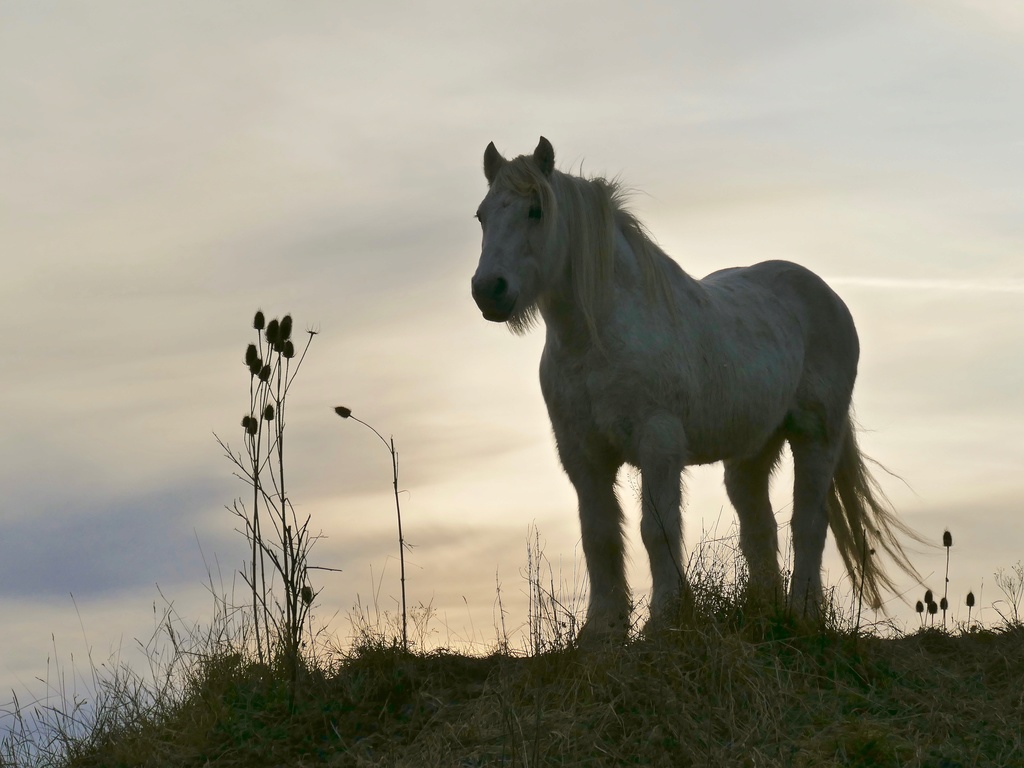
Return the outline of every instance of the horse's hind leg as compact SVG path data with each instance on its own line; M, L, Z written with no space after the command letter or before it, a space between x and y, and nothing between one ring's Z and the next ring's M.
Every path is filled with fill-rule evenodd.
M821 570L823 553L828 527L828 510L827 503L842 439L841 430L822 430L813 435L799 434L789 437L793 455L795 480L792 528L794 560L790 602L791 608L799 614L815 615L821 607L822 593Z
M740 528L740 547L746 560L748 569L748 592L759 600L768 604L781 598L781 580L778 563L778 539L777 526L769 496L770 477L778 461L783 441L782 435L775 435L755 456L725 461L725 483L728 495L738 515Z

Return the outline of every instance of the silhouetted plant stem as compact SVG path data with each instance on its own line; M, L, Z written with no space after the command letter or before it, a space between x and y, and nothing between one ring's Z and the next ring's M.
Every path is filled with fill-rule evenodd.
M393 483L396 505L397 524L400 548L400 575L402 610L402 632L403 650L408 653L406 593L406 583L404 557L405 546L400 509L398 482L398 469L397 452L394 446L394 441L392 435L389 445L392 458L393 472Z
M230 510L244 521L243 533L249 538L252 562L242 570L242 576L252 591L253 616L257 659L263 664L276 659L283 662L287 674L290 707L294 705L299 670L302 634L315 593L308 581L308 550L317 537L309 538L309 517L299 520L286 489L284 450L285 410L287 394L316 332L312 330L293 371L290 364L295 355L294 342L290 339L292 323L290 315L266 323L262 312L257 312L253 322L258 338L246 348L245 362L250 374L250 395L249 412L242 420L247 457L234 453L218 436L217 440L240 472L236 475L252 487L251 511L239 499ZM275 574L282 578L284 594L281 599L272 595ZM269 524L276 540L267 540L264 524Z
M388 441L371 425L354 416L349 408L342 406L337 406L334 411L342 418L350 419L359 423L372 431L390 452L392 460L393 474L393 484L396 507L400 561L401 612L402 632L402 650L408 653L406 594L404 554L405 548L400 507L400 498L398 486L398 461L393 436Z
M952 538L950 530L945 530L943 536L943 545L946 549L946 568L945 575L944 594L940 604L942 609L943 617L943 626L945 629L946 623L946 613L948 605L948 590L949 578L948 576L949 570L950 550L952 545Z
M265 596L266 592L265 575L261 572L258 577L257 570L263 563L259 548L261 539L259 509L260 494L258 454L250 447L253 471L252 532L252 567L251 585L253 596L253 610L257 655L260 663L266 663L266 657L264 651L264 640L270 642L266 631L261 631L261 623L264 630L269 630L265 622L260 620L264 615L260 604L265 605ZM261 604L258 591L261 584L264 598Z
M856 622L854 633L855 637L859 635L859 631L861 622L864 589L866 581L866 573L867 559L869 555L874 554L874 550L869 550L867 539L866 532L862 531L862 551L860 575L860 582L858 586L857 611Z

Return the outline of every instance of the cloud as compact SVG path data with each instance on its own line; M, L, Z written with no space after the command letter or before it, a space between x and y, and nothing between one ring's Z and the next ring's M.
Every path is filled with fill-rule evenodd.
M942 292L959 292L979 294L993 293L998 294L1024 294L1024 280L1012 278L996 279L953 279L841 276L824 278L829 284L837 286L848 286L884 290Z
M347 569L325 579L324 603L345 610L371 562L392 595L394 554L390 458L370 433L336 418L330 408L345 403L397 443L414 567L410 594L463 613L465 600L490 613L496 564L510 592L525 558L522 533L532 519L551 535L550 555L573 553L578 537L574 494L558 464L536 377L543 331L521 340L481 320L467 292L480 241L472 213L484 191L480 153L492 138L509 155L531 150L541 132L554 141L561 166L622 176L643 191L634 206L684 266L696 273L770 257L797 259L830 278L853 308L865 345L857 401L869 450L909 479L919 496L905 500L911 516L941 519L944 503L977 499L980 550L989 527L1001 537L1020 489L1015 429L1020 413L1020 302L1022 112L1020 49L997 40L1020 14L1004 2L974 14L968 0L925 4L784 0L776 3L596 4L582 17L576 5L537 2L526 12L492 4L308 4L300 15L256 3L245 13L198 2L193 9L122 2L52 14L40 6L0 4L0 166L0 236L9 259L0 291L7 335L0 484L6 491L0 597L32 599L36 628L66 608L67 592L105 602L103 628L116 634L155 583L198 584L206 575L195 539L229 571L242 543L222 505L240 491L209 432L235 442L249 387L241 361L255 307L321 328L290 400L290 480L296 501L327 534L318 562ZM690 472L688 542L696 540L695 516L729 510L718 467ZM648 570L636 535L636 507L624 488L638 575ZM5 635L3 655L23 641L21 631ZM965 30L956 22L970 17L994 20Z
M66 493L42 493L19 514L5 518L4 540L8 544L0 561L0 597L22 599L58 597L72 593L84 599L146 587L201 581L205 570L196 537L211 551L242 553L228 539L228 512L223 510L219 487L200 478L183 478L180 484L146 490L137 494L72 496Z

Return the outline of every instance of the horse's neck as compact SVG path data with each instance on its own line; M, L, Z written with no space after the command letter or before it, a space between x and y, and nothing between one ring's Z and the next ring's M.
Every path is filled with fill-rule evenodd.
M556 346L565 350L576 350L581 351L590 347L592 339L585 318L574 297L570 286L565 290L549 291L539 303L539 310L545 325L548 346Z
M601 310L598 326L605 325L612 313L635 313L642 310L646 315L663 313L662 322L685 321L685 315L706 305L706 293L701 283L687 273L658 247L639 234L628 236L617 225L613 267L609 279L613 281L607 304ZM588 348L593 342L574 287L571 266L567 265L563 278L542 300L539 308L546 325L549 340L565 348ZM639 253L645 247L647 252Z
M623 310L640 314L659 325L688 324L692 321L692 312L701 313L707 305L706 290L699 280L692 277L642 232L632 230L627 233L618 231L616 252L616 305L613 311Z

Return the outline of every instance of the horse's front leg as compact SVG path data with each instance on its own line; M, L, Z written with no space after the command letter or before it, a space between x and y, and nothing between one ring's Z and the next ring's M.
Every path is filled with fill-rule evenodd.
M638 452L642 481L642 503L641 536L649 557L653 582L650 625L656 628L670 622L678 610L680 598L688 590L682 558L681 497L681 474L685 464L685 436L681 424L670 416L650 418L642 432Z
M583 550L589 578L589 601L587 618L578 638L579 644L585 646L624 639L628 628L630 603L625 571L623 524L622 510L615 493L615 480L620 463L608 456L595 457L565 456L565 451L561 451L564 465L578 495Z

